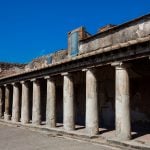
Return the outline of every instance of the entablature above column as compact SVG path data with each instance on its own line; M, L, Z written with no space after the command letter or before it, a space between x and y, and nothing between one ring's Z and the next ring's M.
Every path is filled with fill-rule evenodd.
M111 52L90 55L86 54L86 56L73 60L68 61L61 63L56 64L52 66L47 66L49 67L38 69L40 70L35 70L30 72L26 72L21 74L15 75L9 77L3 78L0 79L0 86L4 84L10 84L13 82L19 82L23 80L31 80L37 78L43 78L48 75L53 76L62 74L64 72L71 72L80 71L85 68L107 65L105 64L110 65L117 60L122 61L120 62L125 62L137 59L148 58L150 55L150 51L149 46L150 48L150 42L145 42L147 43L141 43L140 45L136 45L126 48L120 49L113 51L109 51Z

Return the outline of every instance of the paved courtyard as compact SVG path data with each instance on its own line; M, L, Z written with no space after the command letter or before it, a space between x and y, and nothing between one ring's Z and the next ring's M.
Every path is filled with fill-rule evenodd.
M4 125L0 125L0 150L56 150L54 149L61 150L119 150L119 148L115 148L107 146L101 146L97 144L88 143L88 142L74 140L70 139L66 139L57 137L53 137L37 132L31 131L27 129L18 128L5 126Z

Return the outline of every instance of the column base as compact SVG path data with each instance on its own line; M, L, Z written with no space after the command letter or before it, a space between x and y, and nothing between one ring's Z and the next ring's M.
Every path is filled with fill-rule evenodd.
M53 122L53 123L47 121L46 124L47 127L51 128L55 128L56 127L56 123Z
M131 135L118 134L116 134L116 139L123 141L126 141L131 140Z
M39 121L32 121L32 124L35 125L41 125L41 121L37 120Z
M12 117L12 122L15 122L13 123L18 122L19 122L19 119L15 118Z
M72 127L68 126L64 126L64 130L68 131L72 131L75 130L75 126L70 126Z
M9 121L11 119L11 115L9 115L5 113L4 114L4 119L5 121Z
M29 120L25 120L21 119L21 123L24 124L28 124L30 121Z
M99 130L100 129L96 128L87 127L86 129L87 133L91 136L95 136L95 135L99 134Z

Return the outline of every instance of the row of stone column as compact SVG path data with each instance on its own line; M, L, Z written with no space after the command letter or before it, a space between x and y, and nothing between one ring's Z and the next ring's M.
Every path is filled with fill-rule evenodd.
M118 138L125 139L130 139L131 135L130 130L130 120L129 97L129 79L128 72L125 66L119 63L120 64L112 64L115 65L116 75L115 83L116 89L115 105L116 115L116 133ZM97 96L98 92L97 87L97 78L94 69L86 69L86 84L86 129L89 135L93 135L98 134L99 130L98 102L98 98ZM74 82L70 73L62 73L63 79L63 122L65 130L75 130L74 102ZM56 127L56 86L55 81L52 77L48 76L44 78L47 80L47 94L46 117L46 123L48 127L52 128ZM34 79L30 81L34 82L33 83L33 96L32 119L32 123L36 125L40 125L41 123L41 96L39 80L38 79ZM29 89L28 82L21 82L22 86L22 95L21 118L21 122L24 124L29 123ZM13 95L12 118L12 122L18 122L20 118L19 113L19 87L17 83L13 83ZM5 105L4 120L10 120L9 107L9 97L10 93L8 86L5 86ZM2 114L1 110L2 105L0 100L0 113Z

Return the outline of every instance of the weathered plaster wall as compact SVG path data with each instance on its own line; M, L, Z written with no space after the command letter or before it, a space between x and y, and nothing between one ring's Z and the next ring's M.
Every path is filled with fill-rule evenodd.
M0 66L0 78L3 77L10 75L11 75L22 72L24 69L25 65L23 64L15 64L11 63L13 64L9 63L2 63L1 61Z
M114 29L103 32L99 34L96 35L98 36L95 36L86 40L80 42L79 50L79 54L80 54L92 51L99 49L108 47L113 46L118 44L127 42L133 40L137 40L135 39L144 37L149 36L150 32L150 18L148 17L141 20L134 22L129 23L128 25L124 25L116 27Z
M54 53L40 57L32 60L32 62L30 62L30 63L26 65L25 70L26 71L38 68L46 67L47 65L56 63L62 61L67 58L68 54L68 51L66 50L62 50L58 51Z

